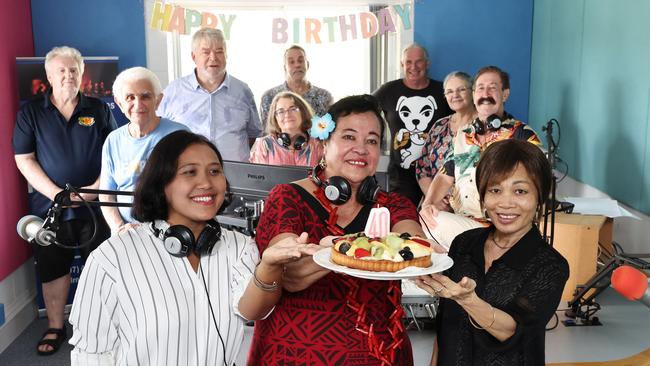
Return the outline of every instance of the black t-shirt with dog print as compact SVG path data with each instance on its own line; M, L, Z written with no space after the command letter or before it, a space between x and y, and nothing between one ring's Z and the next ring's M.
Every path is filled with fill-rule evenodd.
M417 182L415 172L415 161L422 156L422 149L427 139L427 135L435 121L453 113L444 97L443 84L439 81L429 79L429 84L426 88L417 90L408 88L401 78L384 84L374 94L383 109L391 133L390 148L390 159L388 170L391 191L396 191L408 197L416 206L422 197L422 193Z

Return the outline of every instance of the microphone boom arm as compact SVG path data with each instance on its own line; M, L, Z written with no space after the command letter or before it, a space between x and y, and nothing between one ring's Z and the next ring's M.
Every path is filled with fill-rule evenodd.
M565 325L601 325L597 318L590 318L601 307L594 300L598 295L608 288L611 282L611 273L617 268L622 265L627 264L642 270L650 269L650 263L642 258L650 258L650 254L646 253L633 254L631 253L616 253L607 263L583 285L577 286L574 297L568 303L569 308L565 313L566 317L580 319L580 321L573 324L568 323L564 321ZM583 306L594 307L595 311L582 311ZM590 289L594 291L589 293Z
M132 203L122 202L111 202L94 200L89 202L79 195L83 193L133 196L135 192L125 191L106 190L83 188L77 188L67 183L65 187L61 192L57 193L54 199L54 205L48 210L42 228L51 231L56 235L58 231L61 212L63 209L75 205L82 205L86 206L90 213L94 227L92 236L87 242L74 246L67 245L60 242L54 238L53 243L61 247L71 249L84 247L93 242L96 236L97 232L98 221L95 213L91 206L128 207L132 207ZM74 201L70 198L72 193L76 194L81 197L81 201Z
M74 204L78 201L72 201L71 196L72 193L78 194L83 193L113 195L118 195L133 196L135 192L127 191L105 190L98 189L78 188L74 187L67 183L65 189L55 195L54 203L63 206L69 206ZM120 202L96 201L90 201L82 200L86 203L95 206L124 207L132 207L132 203Z

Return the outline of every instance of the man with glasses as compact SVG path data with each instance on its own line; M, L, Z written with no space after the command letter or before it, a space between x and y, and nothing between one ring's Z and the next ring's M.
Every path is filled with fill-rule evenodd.
M284 68L286 79L284 83L266 91L261 98L260 111L262 124L265 130L268 122L270 105L273 99L279 92L290 91L302 97L311 107L315 114L320 116L324 115L333 101L332 95L327 90L318 87L310 83L307 79L306 74L309 68L309 62L306 57L306 53L304 49L297 45L293 45L284 52Z
M444 97L442 82L428 78L429 57L426 50L421 45L413 44L403 49L401 62L404 78L386 83L373 93L377 98L384 113L392 136L390 159L388 169L390 190L400 192L409 198L416 206L423 195L416 179L415 163L422 155L422 150L433 122L452 113Z
M487 66L480 69L474 77L473 90L473 98L478 117L464 130L460 131L453 139L453 152L435 176L425 196L420 214L427 227L431 230L427 235L431 234L443 247L449 248L455 236L467 230L487 225L487 219L481 209L475 175L476 167L482 151L494 142L511 138L524 140L540 146L541 142L535 132L527 125L505 112L504 105L510 94L508 74L495 66ZM451 194L448 205L445 198L451 190ZM454 213L445 212L450 205Z
M185 124L194 132L206 136L215 144L225 160L248 161L251 145L261 133L261 127L252 91L247 84L232 76L226 72L227 59L226 42L222 30L210 28L202 28L194 34L192 41L192 58L196 66L192 73L169 84L163 92L164 96L157 111L158 116Z

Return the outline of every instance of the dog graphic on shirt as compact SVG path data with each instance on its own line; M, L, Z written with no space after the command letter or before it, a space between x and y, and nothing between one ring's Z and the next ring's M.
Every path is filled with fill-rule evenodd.
M409 168L413 162L422 156L422 150L427 139L427 132L432 121L437 105L435 99L431 96L422 97L418 96L408 97L402 96L398 99L396 110L400 119L404 125L396 134L393 144L394 150L400 150L401 160L400 166L405 169Z

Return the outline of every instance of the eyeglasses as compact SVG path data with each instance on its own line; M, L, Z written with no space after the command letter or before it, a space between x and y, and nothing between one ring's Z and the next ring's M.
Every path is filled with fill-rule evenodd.
M279 118L283 118L288 112L295 113L300 111L299 107L295 106L292 106L285 110L286 109L279 109L275 111L275 116Z
M450 89L447 89L444 93L445 96L450 96L456 94L456 93L461 94L465 93L468 89L467 87L460 87L454 90Z

